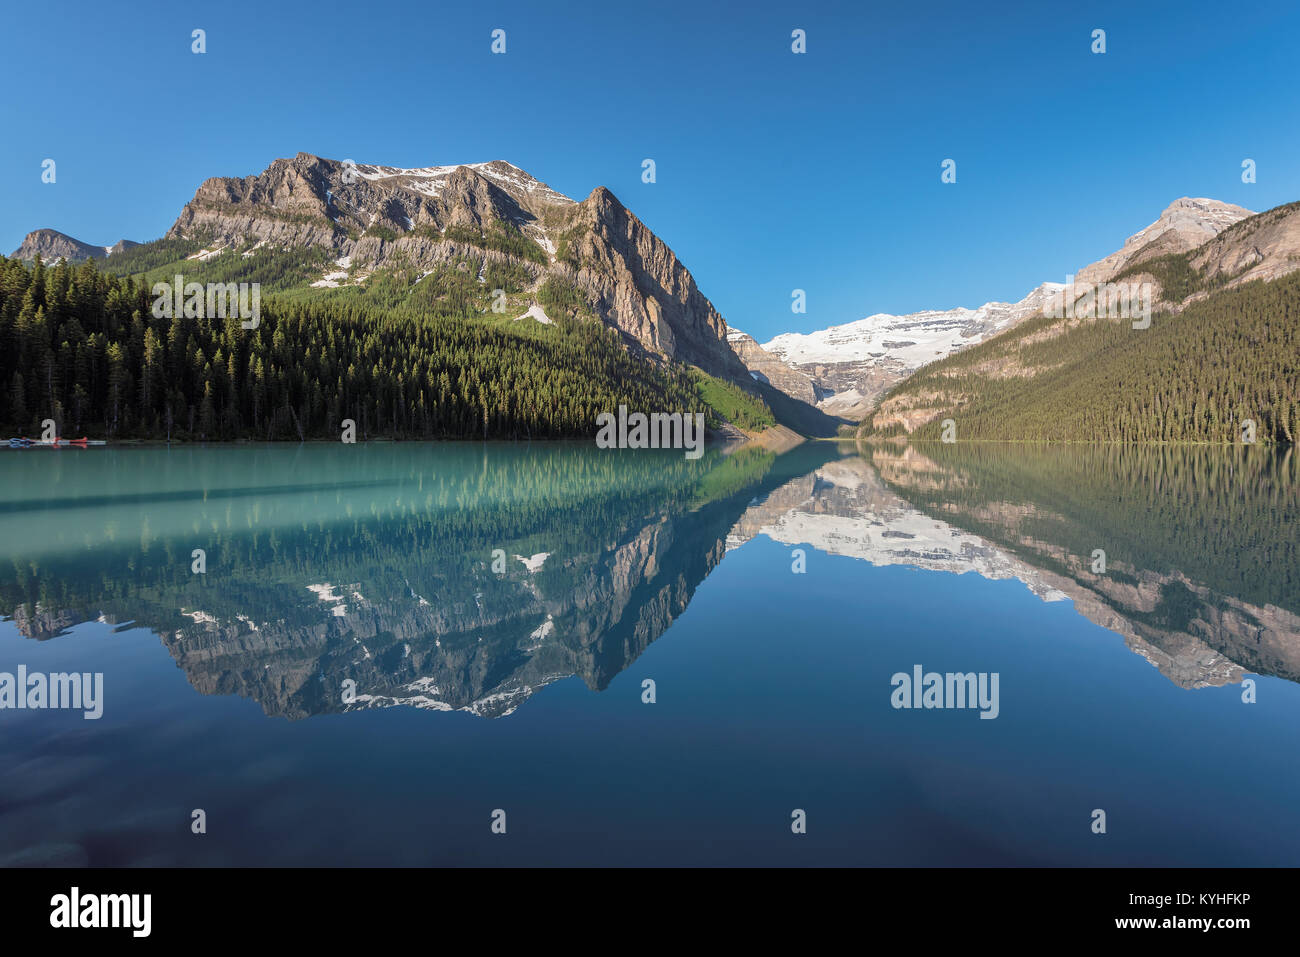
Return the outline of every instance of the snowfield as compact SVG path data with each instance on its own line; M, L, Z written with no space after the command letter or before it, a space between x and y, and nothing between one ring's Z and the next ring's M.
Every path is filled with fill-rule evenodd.
M763 345L764 349L795 365L865 362L893 362L909 369L914 369L1001 332L1040 309L1051 292L1063 288L1062 284L1044 282L1019 303L989 302L975 309L929 310L905 315L877 314L849 323L806 334L790 333L779 335Z

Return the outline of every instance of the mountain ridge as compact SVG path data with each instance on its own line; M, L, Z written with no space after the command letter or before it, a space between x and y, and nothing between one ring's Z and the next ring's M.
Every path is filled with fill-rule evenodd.
M742 365L725 342L725 322L669 247L604 186L597 186L581 201L572 200L506 161L412 169L340 162L301 152L292 159L277 159L256 177L206 179L165 235L170 240L203 238L201 255L210 256L247 242L331 249L337 266L361 273L401 265L428 271L449 263L482 237L498 239L499 251L528 274L519 293L529 300L552 277L580 295L583 306L649 354L685 362L737 383L749 380Z
M822 410L862 419L888 390L923 366L995 336L1038 314L1051 297L1067 287L1065 283L1043 282L1014 304L992 300L978 307L926 310L900 315L882 313L808 333L782 333L759 347L766 353L812 381ZM1141 264L1165 255L1187 252L1256 214L1244 208L1212 199L1182 197L1169 204L1153 222L1128 238L1120 249L1078 270L1071 278L1075 284L1107 282ZM1154 280L1148 274L1133 279Z
M940 419L954 422L958 439L1130 442L1294 443L1300 432L1300 322L1300 203L1291 203L1238 221L1189 251L1170 253L1143 243L1147 258L1133 259L1104 281L1124 285L1151 282L1151 316L1140 321L1078 306L1032 318L973 347L919 369L888 392L862 422L862 437L919 432L921 438L936 438Z
M141 245L130 240L122 239L110 246L101 246L85 243L57 230L49 228L40 228L29 233L9 258L30 262L38 255L50 266L63 258L71 262L80 262L86 259L103 259Z

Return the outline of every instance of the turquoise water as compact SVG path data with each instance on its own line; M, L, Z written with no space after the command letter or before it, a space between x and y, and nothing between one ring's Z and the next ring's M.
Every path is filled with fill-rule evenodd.
M1295 865L1300 838L1288 822L1300 796L1295 730L1300 713L1300 588L1296 459L1264 450L805 446L779 457L755 448L688 461L678 452L600 451L586 444L510 445L469 443L72 450L0 453L0 671L102 673L102 718L87 721L80 710L0 708L0 860L7 864L876 864ZM998 675L995 719L972 707L894 708L894 675L926 672ZM192 832L195 809L204 811L206 833ZM1095 810L1105 811L1106 833L1093 833Z

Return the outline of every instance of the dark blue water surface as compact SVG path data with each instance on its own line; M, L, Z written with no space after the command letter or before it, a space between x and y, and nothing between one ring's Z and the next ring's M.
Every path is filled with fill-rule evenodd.
M0 709L0 863L115 865L779 864L784 865L1297 865L1300 833L1290 822L1300 801L1300 576L1296 463L1287 453L1247 450L839 447L817 442L779 456L753 447L691 461L679 453L602 451L583 445L385 445L0 452L0 673L103 673L103 717L87 721L79 710ZM892 676L922 670L998 675L997 718L982 719L978 708L894 708ZM193 810L206 812L206 833L192 833ZM206 572L193 572L193 549L205 550Z

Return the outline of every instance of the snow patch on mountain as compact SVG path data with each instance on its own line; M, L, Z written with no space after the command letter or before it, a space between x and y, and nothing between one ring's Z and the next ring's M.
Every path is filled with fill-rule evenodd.
M539 305L533 304L524 315L516 317L514 321L518 321L522 319L531 318L543 324L553 324L553 321L546 314L543 308Z
M550 556L549 552L536 553L530 557L526 557L518 555L513 556L524 564L530 574L535 573L541 569L545 562Z
M404 187L432 197L439 196L446 179L460 166L439 166L408 169L359 163L356 167L356 175L369 181L377 181L398 178ZM510 191L521 191L549 202L573 204L574 200L542 183L520 168L501 160L480 163L460 164L484 176Z
M1045 300L1044 292L1059 291L1064 284L1044 283L1019 303L989 302L975 309L928 310L904 315L878 313L856 321L807 334L789 333L779 335L763 345L764 349L795 365L887 360L914 369L1002 331L1041 308Z

